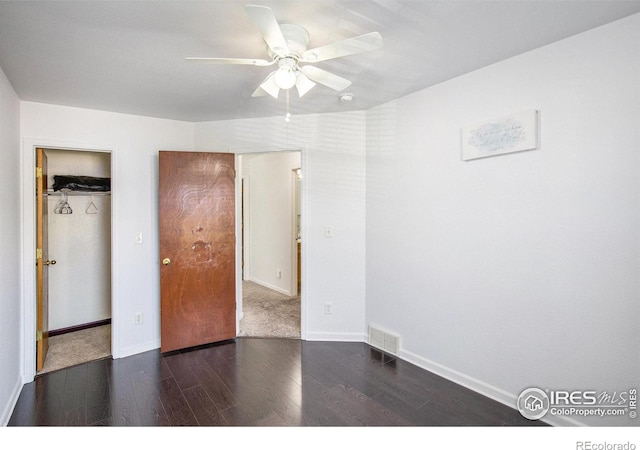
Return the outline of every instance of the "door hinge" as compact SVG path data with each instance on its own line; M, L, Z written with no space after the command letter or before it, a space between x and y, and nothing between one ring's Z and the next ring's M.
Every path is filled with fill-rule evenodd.
M36 259L42 259L43 255L42 254L42 250L41 248L37 248L36 251Z
M42 341L43 338L43 334L42 330L37 330L36 335L36 340L37 342Z
M41 167L37 167L35 168L36 172L36 178L41 178L43 174L42 168Z

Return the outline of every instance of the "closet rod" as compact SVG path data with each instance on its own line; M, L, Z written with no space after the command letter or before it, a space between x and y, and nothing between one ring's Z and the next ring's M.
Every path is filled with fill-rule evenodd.
M98 191L94 192L86 191L59 191L47 190L47 196L65 196L63 195L72 196L108 196L112 193L110 191L104 192L106 191Z

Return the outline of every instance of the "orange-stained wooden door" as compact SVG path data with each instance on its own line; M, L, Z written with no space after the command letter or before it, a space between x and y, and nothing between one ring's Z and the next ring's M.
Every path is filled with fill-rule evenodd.
M226 153L212 153L159 151L159 222L160 246L161 324L161 351L165 352L236 338L235 266L235 182L234 155Z
M36 370L39 371L43 369L48 349L48 337L49 333L48 322L48 268L51 263L48 259L48 214L48 206L46 193L47 189L47 159L43 148L36 148L36 277L37 281L36 298Z

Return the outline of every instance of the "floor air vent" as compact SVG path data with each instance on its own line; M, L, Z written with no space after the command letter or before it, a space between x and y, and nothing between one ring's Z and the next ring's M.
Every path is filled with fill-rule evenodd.
M400 342L400 337L382 330L372 325L369 325L369 331L368 336L369 340L369 344L375 347L385 351L393 354L397 354L399 350Z

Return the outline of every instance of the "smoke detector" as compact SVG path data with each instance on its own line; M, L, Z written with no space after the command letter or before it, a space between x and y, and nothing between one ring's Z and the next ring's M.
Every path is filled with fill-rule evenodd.
M344 103L349 103L353 100L354 96L352 93L343 93L345 94L341 94L338 98L341 103L346 104Z

